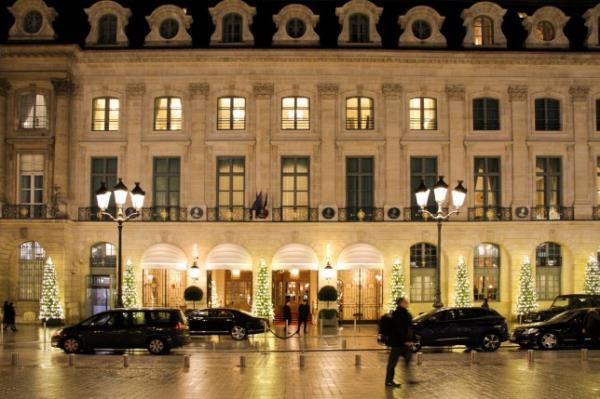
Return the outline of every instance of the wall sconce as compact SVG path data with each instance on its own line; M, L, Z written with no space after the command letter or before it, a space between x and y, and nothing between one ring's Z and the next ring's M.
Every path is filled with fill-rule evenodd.
M194 280L198 280L198 279L200 275L200 270L198 266L197 265L197 258L194 258L194 261L192 266L190 267L189 272L190 277Z
M240 270L239 269L235 269L231 271L232 279L239 279L241 274Z
M329 261L327 261L327 263L323 270L323 275L325 279L329 280L333 278L335 273L335 271L331 265Z
M291 269L290 270L290 277L293 279L297 279L299 276L299 269L295 268Z

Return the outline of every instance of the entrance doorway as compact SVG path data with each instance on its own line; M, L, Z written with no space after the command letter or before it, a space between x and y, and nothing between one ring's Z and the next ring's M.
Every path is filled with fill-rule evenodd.
M88 299L90 315L92 315L111 309L111 288L112 278L108 275L92 275L88 277Z
M250 311L252 306L252 285L253 275L252 271L232 270L211 270L207 271L208 293L208 302L211 307L224 307Z
M344 321L376 321L382 316L383 306L383 270L377 269L355 268L357 269L342 270L338 271L338 290L341 294L340 301L340 309L341 319Z
M283 319L283 307L288 299L289 300L293 319L297 319L297 311L299 305L305 298L313 310L316 302L317 272L312 270L304 270L293 269L289 270L281 270L273 271L272 276L272 300L275 307L275 318L279 320Z
M143 305L150 307L185 307L184 293L186 277L186 271L162 268L143 269Z

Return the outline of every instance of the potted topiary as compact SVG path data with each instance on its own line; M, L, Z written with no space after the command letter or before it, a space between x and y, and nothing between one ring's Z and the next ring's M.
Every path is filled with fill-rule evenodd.
M318 298L319 300L327 303L327 308L319 311L318 317L322 322L323 326L330 326L337 327L338 323L338 313L337 309L329 309L329 303L337 301L338 295L337 289L334 287L329 285L321 288L318 293Z
M195 310L195 302L197 301L201 301L203 297L203 292L199 287L195 286L188 286L184 291L184 297L185 301L192 301L193 303L193 307Z

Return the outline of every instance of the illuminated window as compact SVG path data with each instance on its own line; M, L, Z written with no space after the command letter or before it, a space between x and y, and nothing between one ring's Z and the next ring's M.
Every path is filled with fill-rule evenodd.
M346 99L346 129L351 130L370 130L374 129L374 112L373 99L366 97L351 97Z
M310 129L309 106L309 98L305 97L286 97L282 99L281 118L281 128L285 130L306 130Z
M435 286L437 262L437 247L428 243L421 242L410 247L410 300L413 302L433 302L435 295Z
M118 98L106 97L102 97L93 99L93 111L92 130L97 131L115 131L119 130L119 122L120 102Z
M245 130L245 125L246 113L245 98L241 97L222 97L218 99L218 103L217 130Z
M474 252L473 266L474 272L474 300L480 300L487 299L497 301L499 300L500 257L499 252L499 248L496 244L483 243L476 246Z
M46 259L45 249L37 242L33 241L29 241L21 244L19 250L19 263L18 286L18 299L24 301L39 301L41 292L43 267Z
M484 16L479 16L473 19L474 29L473 33L474 39L474 44L477 46L484 46L493 44L493 22L491 18Z
M38 93L28 93L20 96L19 107L19 127L23 129L48 129L48 105L46 96Z
M92 246L90 250L90 267L101 267L114 268L116 265L116 249L114 245L106 242L101 242L103 243L98 243Z
M545 242L536 247L536 274L538 299L543 300L551 300L560 295L561 287L561 269L562 263L561 248L559 244L551 242Z
M245 158L241 157L217 157L217 194L218 220L244 220L245 190Z
M24 218L45 218L44 193L44 156L40 154L23 154L19 156L20 161L19 198L19 217Z
M437 130L437 103L435 98L420 97L410 99L410 106L409 110L410 128L412 130Z
M155 99L155 107L154 130L169 130L167 131L181 130L182 126L182 103L181 98L175 97L160 97Z
M544 20L539 22L536 27L535 32L536 37L541 40L546 41L552 41L555 37L555 31L554 27L552 23Z

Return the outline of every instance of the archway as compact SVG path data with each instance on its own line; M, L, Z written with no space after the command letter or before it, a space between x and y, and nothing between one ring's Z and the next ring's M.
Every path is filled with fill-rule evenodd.
M207 256L206 263L208 290L208 302L211 307L218 307L222 306L249 311L252 305L252 290L253 284L252 261L251 256L246 249L239 245L227 243L229 244L221 244L212 249Z
M178 247L171 244L161 243L150 247L144 254L142 258L141 264L143 272L143 306L185 307L185 304L183 293L185 288L187 264L187 258L184 252Z

